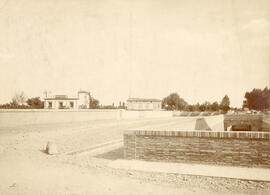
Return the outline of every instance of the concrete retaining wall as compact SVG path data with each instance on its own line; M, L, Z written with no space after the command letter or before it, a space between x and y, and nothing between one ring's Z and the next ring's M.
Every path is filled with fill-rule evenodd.
M222 132L200 131L126 131L124 134L124 154L126 159L136 159L150 161L178 162L191 163L213 164L222 165L244 166L247 167L263 167L270 168L270 132Z
M122 110L121 119L122 117L122 119L137 118L157 118L172 117L172 111L134 111ZM119 111L120 113L121 111L121 110Z
M10 109L2 109L0 112L0 127L5 127L25 125L34 124L43 124L71 122L78 122L96 120L110 120L133 119L146 118L171 117L172 113L168 111L137 111L115 110L117 109L111 110L86 110L88 109L82 110L53 110L47 109L49 110L43 109L23 109L19 110L19 109L14 110Z
M246 125L244 126L250 126L249 130L252 131L262 131L262 127L263 115L261 114L251 115L253 114L240 114L238 115L225 115L224 120L224 127L226 131L229 126L235 127L240 126Z
M262 122L262 126L261 127L262 131L270 131L270 114L266 115L263 115Z

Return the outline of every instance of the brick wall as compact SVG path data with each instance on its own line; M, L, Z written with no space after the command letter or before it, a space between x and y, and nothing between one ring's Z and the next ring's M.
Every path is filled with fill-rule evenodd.
M270 168L270 132L220 132L198 131L125 131L124 136L124 154L126 159L136 159L150 161L178 162L191 163L213 164L222 165L244 166L249 167L265 167Z

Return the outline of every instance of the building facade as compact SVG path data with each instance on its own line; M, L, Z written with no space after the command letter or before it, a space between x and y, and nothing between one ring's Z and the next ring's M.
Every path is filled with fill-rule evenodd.
M79 91L77 97L69 97L66 95L57 95L50 97L48 97L44 98L44 108L47 109L80 109L89 108L90 104L90 93L85 91Z
M82 109L89 108L90 108L90 92L82 91L78 91L78 98L77 102L78 108Z
M129 98L127 101L127 110L161 110L161 103L162 101L158 99L152 99L136 98Z

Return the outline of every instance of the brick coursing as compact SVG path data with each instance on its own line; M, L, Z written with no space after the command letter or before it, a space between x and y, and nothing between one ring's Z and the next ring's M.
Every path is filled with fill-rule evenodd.
M126 131L124 134L125 159L136 159L150 161L176 162L209 164L224 165L242 166L249 167L261 167L270 168L270 132L231 132L187 131Z

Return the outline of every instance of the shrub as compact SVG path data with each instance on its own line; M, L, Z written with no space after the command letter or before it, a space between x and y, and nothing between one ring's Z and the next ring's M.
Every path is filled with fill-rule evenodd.
M200 112L193 112L189 115L192 116L199 116L200 114Z
M180 116L188 116L189 114L189 112L182 112L181 111Z

